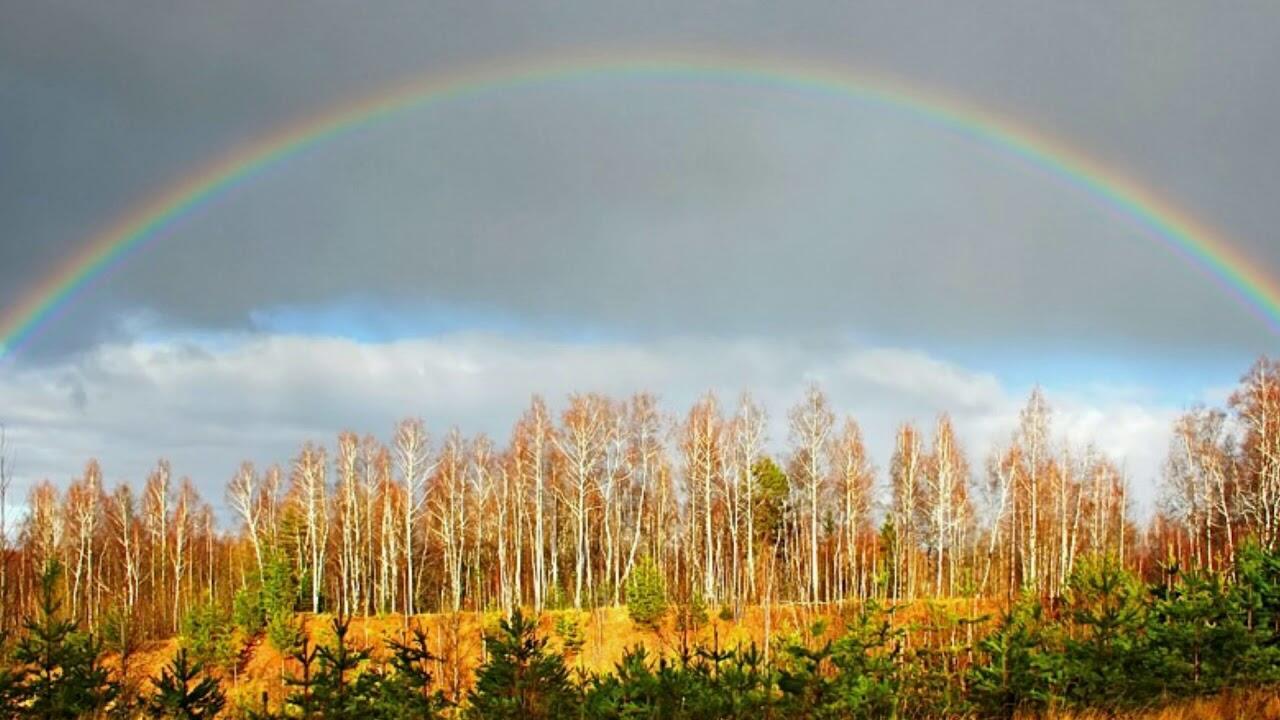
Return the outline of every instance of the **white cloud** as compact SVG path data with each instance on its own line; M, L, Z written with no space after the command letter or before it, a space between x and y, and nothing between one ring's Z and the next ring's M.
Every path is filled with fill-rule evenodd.
M862 425L878 467L887 468L895 425L909 419L930 427L937 412L951 412L977 472L993 445L1008 441L1024 398L988 373L975 372L924 353L906 349L776 342L760 339L577 343L461 332L434 338L371 344L336 338L267 335L137 342L104 346L51 366L15 370L0 377L0 420L7 424L18 467L18 498L32 481L45 476L61 482L79 472L87 458L99 457L110 480L139 481L159 457L169 457L178 473L191 475L208 499L220 504L226 479L243 458L262 463L286 461L304 440L331 441L343 428L387 436L396 419L421 415L436 435L455 423L465 432L487 432L502 442L532 393L542 393L555 408L573 391L598 391L620 396L642 389L660 393L666 411L677 418L700 393L714 389L728 406L747 388L769 409L772 446L780 451L786 442L786 412L808 382L820 382L839 412L852 414ZM1149 504L1175 409L1139 400L1145 395L1125 388L1112 393L1094 389L1048 388L1059 436L1077 445L1091 444L1122 461L1133 478L1141 506Z

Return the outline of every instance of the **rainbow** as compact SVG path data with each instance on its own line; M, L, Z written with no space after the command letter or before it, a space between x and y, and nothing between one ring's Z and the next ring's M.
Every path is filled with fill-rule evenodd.
M193 210L216 200L224 191L312 146L405 110L476 94L536 84L599 77L675 80L751 84L830 94L900 111L1018 157L1126 215L1151 236L1225 290L1280 335L1280 284L1237 250L1222 236L1150 190L1070 147L1014 121L934 92L925 92L893 78L778 60L764 60L719 56L670 54L632 57L583 57L502 64L441 76L427 76L324 111L242 145L129 210L113 224L97 234L0 315L0 358L12 355L57 318L79 296Z

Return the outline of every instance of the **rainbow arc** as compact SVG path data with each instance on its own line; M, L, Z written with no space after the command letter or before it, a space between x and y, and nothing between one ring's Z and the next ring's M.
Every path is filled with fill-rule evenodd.
M31 341L91 286L150 243L157 241L179 218L264 169L317 144L407 110L472 95L532 85L595 78L645 78L683 81L744 83L831 94L904 112L1025 160L1128 216L1152 237L1209 277L1280 336L1280 284L1235 248L1227 239L1144 185L1127 178L1077 150L1014 121L937 93L927 92L891 78L785 61L767 61L721 56L671 54L658 56L615 56L579 57L511 63L441 76L427 76L330 109L281 128L238 147L135 206L109 226L94 235L0 316L0 358L7 357Z

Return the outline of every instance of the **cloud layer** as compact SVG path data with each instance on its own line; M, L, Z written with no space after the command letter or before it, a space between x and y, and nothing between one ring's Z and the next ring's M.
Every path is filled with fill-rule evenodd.
M85 356L0 378L0 400L6 410L19 473L19 495L33 479L48 476L61 481L91 456L101 459L109 479L141 480L159 456L172 460L176 472L190 474L209 499L221 500L223 485L240 461L287 462L305 440L331 443L343 428L388 437L396 419L421 415L437 437L455 424L466 433L486 432L502 443L533 392L543 394L555 408L572 392L598 391L621 397L642 389L658 392L671 419L683 414L695 398L710 389L729 406L747 389L769 410L771 450L786 452L786 413L809 382L819 382L840 414L850 414L862 424L878 467L887 469L895 426L910 419L930 428L937 412L952 413L979 480L988 451L1010 439L1026 388L1006 388L995 378L913 351L815 343L780 344L765 339L671 340L654 345L625 342L578 343L506 338L490 334L460 333L429 339L365 344L344 339L295 336L249 336L104 346ZM1050 388L1059 441L1095 447L1125 463L1141 499L1150 500L1175 409L1154 406L1131 388L1083 392Z

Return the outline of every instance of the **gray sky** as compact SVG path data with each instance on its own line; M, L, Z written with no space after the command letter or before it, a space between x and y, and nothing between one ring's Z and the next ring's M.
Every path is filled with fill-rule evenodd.
M1028 386L1039 381L1057 398L1064 436L1113 445L1151 497L1170 417L1189 403L1220 399L1253 357L1278 346L1266 326L1112 207L1018 159L904 113L827 95L759 85L608 77L522 86L412 110L322 144L258 176L187 217L82 298L19 357L0 366L0 415L19 451L20 480L70 477L90 454L102 457L109 477L137 477L163 453L215 498L240 457L284 460L302 438L328 439L343 427L386 433L397 416L420 413L438 430L454 422L500 435L531 392L660 390L673 413L706 387L756 390L780 419L805 380L818 379L881 440L897 421L950 410L969 423L970 453L980 459L1006 432ZM728 53L889 74L1033 127L1147 185L1222 234L1273 277L1280 272L1280 193L1279 94L1280 8L1273 3L518 3L0 3L0 306L12 303L116 216L221 154L283 125L412 77L452 74L481 64L577 54Z

